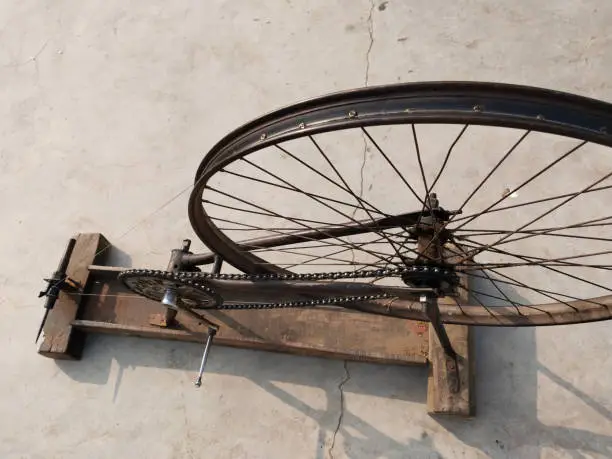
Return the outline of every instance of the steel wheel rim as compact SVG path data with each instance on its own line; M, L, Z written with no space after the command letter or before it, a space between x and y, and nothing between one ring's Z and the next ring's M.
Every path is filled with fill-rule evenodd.
M281 140L327 132L342 125L342 129L391 124L428 124L433 122L456 124L462 123L520 128L566 136L610 147L612 146L612 137L605 131L612 123L611 109L609 104L576 96L538 89L494 84L454 83L433 83L429 84L399 85L346 92L313 100L274 112L246 125L227 136L213 148L200 165L190 201L189 214L194 230L203 241L232 264L246 272L283 272L283 268L259 265L261 259L250 253L242 253L237 257L231 246L233 242L217 229L199 202L203 190L208 180L222 167L238 158L267 147ZM360 107L371 102L367 97L381 97L385 95L395 102L420 96L422 91L426 93L423 97L432 97L436 99L436 109L430 112L425 109L387 113L383 122L378 118L365 114ZM491 113L492 107L499 107L499 100L518 99L518 105L529 108L531 116L511 117L506 113ZM344 115L332 119L329 123L313 122L316 104L329 104L332 110L341 110ZM441 312L445 322L464 323L473 323L479 315L475 309L470 315L472 319L462 321L454 307L441 305ZM462 94L463 112L440 112L438 102L450 103L448 99L453 92ZM609 310L597 312L595 320L609 318ZM533 110L538 104L551 105L554 109ZM306 112L310 114L310 124L300 121L307 118L299 115ZM563 108L567 109L555 118L554 113ZM530 105L518 97L533 99ZM287 124L293 123L297 126L287 131ZM388 103L386 99L377 101L382 105ZM586 111L590 116L577 116ZM486 98L493 96L495 103ZM574 120L575 124L569 124L567 120ZM279 129L275 130L275 119Z

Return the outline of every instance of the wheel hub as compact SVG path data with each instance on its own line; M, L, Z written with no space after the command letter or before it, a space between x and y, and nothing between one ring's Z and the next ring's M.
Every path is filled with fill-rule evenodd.
M440 296L444 296L454 294L456 288L459 284L459 278L451 265L445 264L433 264L429 265L425 264L417 265L413 264L412 269L403 273L401 277L403 282L408 286L420 288L430 288L436 290Z
M185 279L181 279L172 275L172 273L152 270L133 270L122 273L121 278L126 286L135 292L152 300L161 302L171 308L214 308L221 302L221 298L213 291L205 285L197 280Z
M459 281L453 266L445 262L445 244L452 240L452 232L445 227L452 215L459 213L459 211L447 211L441 207L436 194L432 192L426 196L424 203L424 209L417 224L410 229L410 237L417 240L417 251L418 255L416 259L403 259L405 264L413 268L402 275L403 282L410 286L436 289L440 296L453 294Z

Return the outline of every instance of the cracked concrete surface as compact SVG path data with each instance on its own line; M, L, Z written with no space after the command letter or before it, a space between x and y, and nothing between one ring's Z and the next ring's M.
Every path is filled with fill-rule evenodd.
M214 347L201 391L191 385L200 357L200 345L92 336L81 362L56 362L37 356L33 340L42 309L36 294L56 263L67 238L75 232L100 231L117 246L114 262L137 267L164 267L170 250L184 237L194 238L187 219L185 191L203 154L222 136L245 121L280 106L329 92L366 85L429 80L490 80L544 86L612 101L612 5L608 0L534 2L493 0L429 1L254 2L64 1L6 0L0 4L0 188L3 192L0 255L1 346L0 455L2 459L147 457L152 458L327 458L333 443L333 458L612 458L612 343L610 323L547 329L477 329L477 419L431 419L426 413L426 369L350 364L350 381L338 388L341 362Z
M338 432L342 424L345 408L345 403L344 386L351 378L348 366L350 364L345 360L343 363L344 375L338 386L339 398L339 411L337 424L334 430L332 436L332 440L328 452L329 456L333 459L333 453Z
M374 45L374 31L373 14L375 6L374 0L370 0L370 7L366 22L368 31L369 42L365 57L366 61L365 74L364 82L364 86L368 86L369 81L370 61L370 56L372 49Z

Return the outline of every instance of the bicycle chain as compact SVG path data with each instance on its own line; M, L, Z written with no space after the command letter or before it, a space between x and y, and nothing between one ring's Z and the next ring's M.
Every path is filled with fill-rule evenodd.
M123 272L118 276L127 275L141 275L145 277L161 277L167 280L175 280L179 282L184 282L196 288L200 288L212 292L209 286L201 285L196 281L201 280L262 281L321 281L328 280L397 277L407 273L414 272L426 273L431 271L437 274L450 274L451 272L438 267L432 267L424 265L411 266L392 268L324 273L313 273L297 274L293 273L273 274L221 274L194 272L174 272L132 269ZM214 309L229 310L262 309L297 308L325 305L345 304L352 302L367 301L379 299L392 298L391 294L381 293L383 294L336 297L328 297L309 300L281 302L277 303L253 303L227 304L221 303L215 306Z

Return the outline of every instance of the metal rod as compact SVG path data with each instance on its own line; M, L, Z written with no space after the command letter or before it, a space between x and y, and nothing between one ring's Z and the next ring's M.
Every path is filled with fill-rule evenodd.
M65 274L67 268L73 251L76 244L76 238L71 238L68 242L66 249L62 258L58 266L58 272Z
M419 219L432 213L443 212L436 210L432 212L425 210L425 212L411 212L383 218L376 220L365 220L357 221L357 224L345 223L330 227L324 227L313 229L306 229L283 235L264 237L240 244L240 249L244 251L250 251L255 249L270 248L294 244L307 241L311 242L372 232L376 232L377 229L383 228L406 227L415 225ZM214 262L215 253L204 253L200 254L185 254L182 260L185 264L191 266L198 266ZM456 211L442 211L451 215Z
M216 329L212 328L209 328L206 342L201 362L198 375L194 384L197 388L201 386L202 378L205 367L208 357L212 343L213 338L216 333Z
M421 295L420 302L425 305L426 314L430 321L430 325L434 330L442 347L446 356L445 362L446 370L446 377L449 388L452 393L458 393L460 388L459 367L458 356L451 343L443 323L440 320L440 316L437 298L429 295Z
M214 258L214 262L212 270L212 274L220 274L223 262L223 258L219 255L215 255Z
M445 328L440 319L440 315L436 297L429 295L421 295L420 301L425 307L425 311L445 353L449 358L456 359L457 355L455 350L453 348Z
M37 343L39 339L49 314L50 308L46 308L45 306L45 310L44 315L40 323L37 334L36 338L35 343Z

